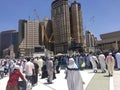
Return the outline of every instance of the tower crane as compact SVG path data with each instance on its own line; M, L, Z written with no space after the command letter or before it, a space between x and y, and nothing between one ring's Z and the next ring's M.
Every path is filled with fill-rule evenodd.
M42 46L44 43L44 37L48 44L49 43L54 43L52 42L53 32L50 37L49 39L46 32L46 31L44 27L44 25L39 24L41 25L42 29L41 33L42 31ZM34 12L37 18L37 19L39 22L40 23L40 17L36 9L34 9Z
M75 0L68 0L68 2L71 6L71 3L77 1Z
M36 9L34 9L34 12L39 22L40 22L40 17Z

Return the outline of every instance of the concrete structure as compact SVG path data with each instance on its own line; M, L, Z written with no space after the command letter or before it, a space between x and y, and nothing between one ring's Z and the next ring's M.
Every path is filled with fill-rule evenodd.
M44 32L45 36L44 34L45 41L44 39L44 44L47 49L51 51L54 51L54 38L52 26L52 21L50 19L46 18L45 17L43 23L44 21L44 30L45 30Z
M0 52L1 52L1 56L4 57L7 55L11 56L11 55L13 56L12 54L14 54L16 49L16 53L17 53L17 44L18 44L18 38L17 38L18 36L17 37L18 33L16 32L16 30L7 30L7 31L3 31L1 32L0 37L1 37L1 40L0 41L2 42L0 43L1 45L0 46L1 46L1 51ZM12 49L10 48L11 45L13 46ZM11 57L11 58L14 58L14 57ZM11 54L10 52L12 52ZM11 50L13 50L11 51ZM15 56L15 55L14 55Z
M94 51L92 52L94 52L96 48L97 43L97 39L91 32L87 30L85 33L86 41L86 52Z
M39 33L40 35L39 30L39 22L38 21L24 20L19 20L19 36L18 34L19 38L18 36L19 40L19 54L22 55L28 56L32 57L34 52L34 47L39 45Z
M85 33L86 41L86 45L87 47L91 47L91 32L90 31L86 31Z
M116 31L114 32L113 32L102 34L100 36L102 40L98 41L97 47L101 50L113 50L111 51L120 49L120 31Z
M35 52L35 47L40 45L45 46L46 49L52 51L53 51L53 47L54 47L53 43L52 39L53 41L52 28L52 24L51 20L50 20L46 18L45 18L43 22L40 22L38 19L37 21L33 20L19 20L19 54L22 55L28 56L32 57L34 52Z
M67 52L68 49L70 44L71 44L71 39L70 24L70 15L68 3L68 0L57 0L53 1L51 6L52 6L51 16L52 16L53 31L54 35L54 42L55 40L54 45L55 53L62 52Z
M58 52L67 53L68 49L72 46L71 45L73 39L78 46L83 45L83 34L82 19L81 5L75 1L71 4L71 6L68 5L68 0L56 0L54 1L53 1L51 6L52 6L51 14L52 18L53 31L54 35L54 42L55 40L54 45L55 45L54 47L55 53L60 53Z
M83 46L84 42L83 28L82 15L81 4L76 2L75 0L71 5L70 10L70 14L71 18L70 16L71 22L71 36L74 40L75 38L75 43L79 45L77 46Z

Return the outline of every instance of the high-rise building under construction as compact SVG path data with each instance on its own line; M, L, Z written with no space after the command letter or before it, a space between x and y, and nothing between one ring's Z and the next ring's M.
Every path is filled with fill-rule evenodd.
M74 45L77 45L79 48L79 46L83 46L84 37L83 33L82 16L81 7L80 3L79 3L75 1L69 5L68 2L68 0L57 0L53 1L51 6L52 6L51 14L52 18L52 22L54 37L54 47L55 53L61 52L63 53L67 53L67 50L73 45L73 41L74 41Z
M34 48L34 47L39 46L39 22L38 21L24 20L19 20L19 34L18 35L19 39L18 37L19 41L18 39L19 43L19 51L20 55L31 56L33 56Z

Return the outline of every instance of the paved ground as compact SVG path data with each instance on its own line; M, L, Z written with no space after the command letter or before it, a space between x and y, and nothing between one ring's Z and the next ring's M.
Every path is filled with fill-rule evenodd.
M53 80L53 84L47 84L47 80L45 79L39 79L39 82L40 84L34 87L33 86L33 90L37 90L39 85L40 88L44 87L44 89L42 90L68 90L67 83L66 79L65 78L64 70L63 70L59 73L61 74L56 74L57 78L58 79ZM84 88L86 88L89 82L92 78L94 75L94 73L89 73L92 71L89 70L85 70L87 71L82 71L80 72L82 76L85 83Z
M109 87L110 78L108 77L107 73L101 73L99 70L99 72L95 74L90 82L86 88L86 90L110 90Z
M114 71L114 75L113 80L114 84L113 82L114 88L114 90L120 90L120 71Z
M107 73L103 73L105 74L99 72L95 74L91 71L93 70L82 70L84 71L80 71L80 72L85 83L84 85L84 89L87 90L120 90L120 85L119 87L120 81L120 71L114 71L114 76L112 77L107 77ZM56 74L57 78L58 79L53 80L53 84L47 84L47 80L45 79L40 79L40 78L39 76L38 85L34 86L32 90L40 90L38 89L45 90L68 90L67 86L67 82L66 79L63 78L65 77L64 70L61 70L60 74ZM0 90L5 90L6 85L8 78L8 77L3 78L5 79L0 79Z

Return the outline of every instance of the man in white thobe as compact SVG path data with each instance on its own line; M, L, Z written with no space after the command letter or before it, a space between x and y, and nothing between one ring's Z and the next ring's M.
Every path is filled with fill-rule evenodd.
M91 53L93 54L90 56L90 61L92 65L93 71L94 72L96 73L97 71L97 66L98 60L96 56L95 57L95 53Z
M51 84L52 84L53 76L53 63L52 58L51 58L47 60L47 66L48 78L48 83Z
M102 73L105 73L106 72L106 68L105 59L105 55L101 52L98 57L98 58L100 65Z
M39 70L38 71L40 77L42 74L43 61L42 57L40 57L37 62L37 63L39 66Z
M117 67L119 71L120 69L120 51L118 51L115 55L115 56L117 63Z

